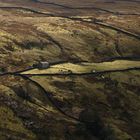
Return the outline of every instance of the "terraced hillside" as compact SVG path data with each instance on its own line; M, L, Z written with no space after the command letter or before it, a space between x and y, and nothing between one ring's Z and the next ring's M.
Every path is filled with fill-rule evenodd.
M140 134L140 100L139 96L140 84L140 4L138 0L77 0L75 1L57 0L0 0L0 140L92 140L139 140ZM32 66L40 61L48 61L50 65L49 69L33 69Z

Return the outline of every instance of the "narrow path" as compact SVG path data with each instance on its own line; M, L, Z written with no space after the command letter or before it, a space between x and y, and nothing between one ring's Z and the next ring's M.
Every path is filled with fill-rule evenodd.
M65 54L63 47L63 46L50 35L46 32L40 32L42 31L39 32L37 31L38 36L40 34L42 34L48 38L48 40L55 44L59 49L60 49L61 53ZM36 29L35 28L35 30L36 30Z
M120 34L118 32L117 35L115 39L115 49L119 56L122 57L123 57L123 54L120 48L119 42L119 38Z

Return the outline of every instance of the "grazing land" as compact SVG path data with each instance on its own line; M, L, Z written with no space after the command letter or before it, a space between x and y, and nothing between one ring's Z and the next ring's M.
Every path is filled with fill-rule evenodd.
M140 45L140 0L46 0L0 0L0 140L139 140L140 136ZM39 62L49 62L50 66L46 69L38 69L33 66Z

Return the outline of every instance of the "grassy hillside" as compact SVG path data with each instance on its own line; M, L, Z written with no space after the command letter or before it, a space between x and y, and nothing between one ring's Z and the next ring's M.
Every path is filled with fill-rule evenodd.
M140 3L136 1L114 0L110 1L104 0L99 1L95 0L68 1L64 0L44 0L40 1L34 0L4 0L0 0L0 73L9 72L13 72L30 68L34 64L40 61L47 61L51 63L65 62L66 63L56 65L51 68L42 71L60 72L60 69L64 70L71 69L75 71L82 71L86 72L94 69L101 70L106 70L110 68L118 71L93 74L77 75L42 75L30 76L29 79L23 76L17 75L0 75L0 140L91 140L139 140L140 122L140 100L139 96L140 84L140 70L135 68L140 66L140 24L139 19L140 11L139 7ZM132 67L133 70L120 71L125 67ZM30 75L34 72L40 72L40 70L30 70ZM107 26L102 25L103 22Z

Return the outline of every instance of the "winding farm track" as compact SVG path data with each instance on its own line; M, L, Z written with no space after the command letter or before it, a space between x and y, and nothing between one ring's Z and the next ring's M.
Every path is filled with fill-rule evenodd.
M43 36L46 36L48 39L50 41L56 45L60 50L63 55L65 53L63 49L63 46L51 36L46 32L45 33L43 32L38 32L45 35ZM39 35L39 34L38 33L38 35Z
M24 7L16 7L18 6L13 7L9 7L5 6L7 7L2 6L2 8L0 5L0 9L5 9L9 10L10 9L23 10L35 13L36 14L45 15L43 16L52 17L57 17L64 18L76 21L84 22L85 23L94 24L108 28L113 29L111 30L115 30L122 33L135 38L140 39L140 35L139 35L135 33L130 32L124 29L122 29L113 25L109 25L111 24L95 21L87 21L81 18L75 18L67 16L62 16L48 13L40 12L42 11L37 11L37 10ZM61 47L57 42L56 43Z

